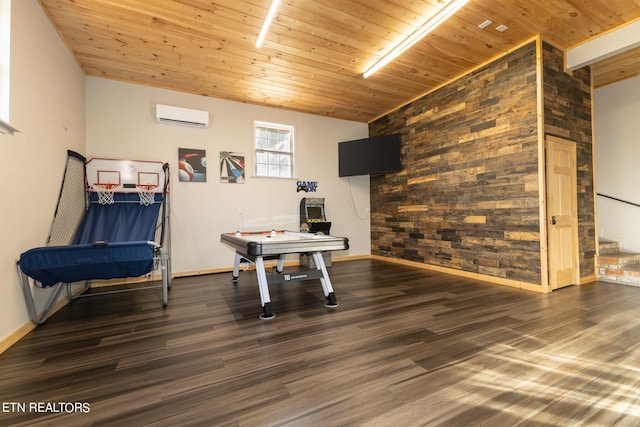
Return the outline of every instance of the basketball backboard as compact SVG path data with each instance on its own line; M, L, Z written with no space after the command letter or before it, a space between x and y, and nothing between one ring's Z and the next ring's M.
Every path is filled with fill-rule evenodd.
M131 193L138 193L137 185L150 186L156 186L155 192L162 192L164 172L163 169L163 162L155 161L123 160L119 159L93 158L86 162L86 166L87 182L91 189L95 184L112 185L117 185L116 192Z

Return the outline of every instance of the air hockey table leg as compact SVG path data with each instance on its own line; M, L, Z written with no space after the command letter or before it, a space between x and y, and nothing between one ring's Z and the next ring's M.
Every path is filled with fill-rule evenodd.
M273 319L276 315L271 311L270 304L270 297L264 263L263 256L258 256L255 261L258 283L261 299L261 303L263 310L263 314L260 315L260 319L267 320Z
M282 273L284 268L284 264L286 256L285 254L281 254L279 257L276 270L278 274Z
M232 276L232 280L233 284L238 282L239 272L239 268L242 257L237 251L235 255L233 271Z
M329 277L321 252L313 252L313 256L316 268L322 272L322 276L320 279L327 302L325 304L326 307L333 308L338 306L338 304Z

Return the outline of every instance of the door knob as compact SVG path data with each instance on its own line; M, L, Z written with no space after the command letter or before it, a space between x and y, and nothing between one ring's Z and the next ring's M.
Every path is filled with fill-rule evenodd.
M555 225L557 221L556 222L556 217L554 216L553 215L551 221L552 225Z

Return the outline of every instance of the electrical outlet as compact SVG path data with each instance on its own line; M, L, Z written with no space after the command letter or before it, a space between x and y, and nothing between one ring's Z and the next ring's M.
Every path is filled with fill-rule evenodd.
M243 214L243 209L244 208L240 207L238 209L238 214Z
M368 206L365 210L366 214L369 215L370 213L370 209Z

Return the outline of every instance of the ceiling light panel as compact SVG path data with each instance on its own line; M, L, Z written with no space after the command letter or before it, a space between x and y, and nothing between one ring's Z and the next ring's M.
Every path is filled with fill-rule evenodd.
M260 48L262 44L277 10L280 0L272 0L272 2L258 37L256 41L256 48Z
M424 23L423 25L394 47L380 59L367 68L363 75L366 78L385 66L422 39L454 14L466 4L470 0L452 0Z

